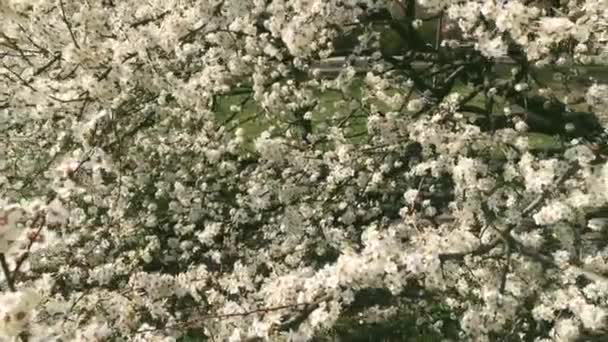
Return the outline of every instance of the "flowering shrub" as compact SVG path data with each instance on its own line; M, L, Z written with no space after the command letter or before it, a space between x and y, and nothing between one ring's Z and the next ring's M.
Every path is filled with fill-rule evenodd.
M418 1L433 16L420 18L412 1L328 0L53 1L1 0L0 5L0 267L0 341L174 341L190 329L217 341L307 341L352 313L369 322L389 321L397 311L420 313L416 323L443 333L447 322L427 314L433 307L447 308L458 325L456 339L477 341L504 340L568 341L605 333L608 305L608 252L603 221L592 214L608 203L608 164L606 160L606 85L591 79L575 104L571 87L584 62L608 53L608 3L604 0L552 1ZM348 57L341 73L329 78L313 66L333 53L333 41L355 26L363 28L351 56L366 56L368 73L360 78ZM422 43L416 29L421 21L436 20L440 30L444 18L458 25L463 39ZM376 21L390 24L409 45L399 58L380 53ZM562 142L550 151L533 146L531 133L556 135ZM557 81L548 83L538 77L538 67L561 68ZM509 57L516 62L511 73L497 70L496 57ZM263 132L252 137L243 128L253 120ZM228 115L219 108L234 99ZM365 295L379 290L384 300ZM256 110L244 115L244 108L254 103Z

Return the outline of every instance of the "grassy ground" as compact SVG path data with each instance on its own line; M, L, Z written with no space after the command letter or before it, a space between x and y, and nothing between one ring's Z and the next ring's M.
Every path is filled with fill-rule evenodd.
M224 122L233 130L238 127L244 128L246 139L251 141L274 123L269 121L265 116L262 108L251 99L247 101L248 95L236 95L219 98L216 109L217 120ZM315 91L319 103L312 112L312 128L325 124L333 124L340 123L345 117L332 118L334 113L339 110L339 102L345 98L360 99L364 91L365 86L362 78L357 78L345 94L334 90L320 91ZM346 125L348 134L352 136L351 141L356 144L366 140L367 122L367 113L361 109L351 117ZM552 150L560 147L561 143L558 138L540 133L528 133L532 150ZM539 80L560 93L582 95L584 88L580 85L575 84L569 88L565 88L552 79L551 72L539 73ZM600 70L591 72L597 77L608 80L608 67ZM387 105L377 100L371 102L382 111L390 111ZM464 85L460 84L455 87L454 91L466 94L471 91ZM483 100L482 96L477 96L470 104L483 108ZM506 105L500 98L495 107L497 112ZM241 110L237 112L230 112L230 106L240 105ZM395 90L388 91L389 95L399 91ZM579 106L578 111L587 109Z
M218 98L217 117L222 123L230 121L229 125L234 129L239 126L244 129L247 137L252 138L256 137L273 123L265 119L262 108L253 101L246 101L248 94ZM549 69L537 70L537 81L555 90L558 95L581 96L589 83L589 76L598 81L608 82L608 66L587 66L580 68L581 74L571 81L561 82L555 79L555 72L566 73L569 67L565 66ZM361 98L364 86L362 76L356 80L345 94L335 91L316 91L319 103L313 111L313 126L328 123L328 113L337 112L336 104L345 97L357 99ZM406 47L397 32L382 24L373 26L375 30L381 33L381 49L384 53L399 55ZM335 42L336 51L348 52L357 44L357 37L363 32L361 28L354 28L350 34L345 35ZM357 133L366 131L366 120L365 113L360 113L350 120L348 126L354 135L353 142L365 141L365 136ZM534 149L549 149L557 147L557 139L541 134L531 134ZM419 31L422 39L427 42L431 42L435 40L437 25L436 20L424 21ZM513 65L497 65L496 70L499 75L508 75ZM469 91L465 85L459 84L454 90L465 94ZM234 105L242 105L242 110L237 113L230 112L230 107ZM373 101L375 105L382 110L388 110L387 106L378 101ZM476 97L471 104L483 105L481 97ZM503 103L498 102L495 108L502 108ZM584 111L588 108L580 106L576 110Z

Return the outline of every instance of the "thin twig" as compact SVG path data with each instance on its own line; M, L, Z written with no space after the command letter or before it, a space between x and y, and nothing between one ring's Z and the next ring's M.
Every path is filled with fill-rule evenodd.
M38 239L42 230L46 223L46 219L44 214L39 214L34 220L33 226L38 225L37 230L29 237L29 241L24 253L20 257L16 259L14 268L12 272L11 271L13 283L16 279L21 267L27 259L29 257L29 253L33 245ZM48 201L47 199L47 204L53 201L56 195L53 195Z
M506 290L506 285L508 276L511 266L511 247L509 243L505 244L506 251L505 262L504 266L502 270L501 279L499 290L499 294L504 294L505 288Z
M13 279L11 275L9 267L5 257L4 253L0 253L0 266L2 269L3 274L7 283L8 288L11 292L15 292L16 290L14 284Z
M255 309L248 311L227 314L213 315L203 315L200 317L183 322L170 325L161 327L163 328L151 328L139 330L137 334L156 331L163 329L180 329L186 327L192 326L200 323L206 320L213 319L220 319L236 317L245 317L253 314L260 313L266 313L276 311L278 311L300 307L304 307L306 308L316 304L318 305L318 301L313 303L307 303L293 304L270 307Z
M550 191L543 191L540 195L535 198L527 207L523 209L522 213L522 217L528 216L531 212L541 204L546 198L549 195ZM562 176L560 176L554 184L554 187L561 185L564 181L577 171L580 167L577 163L568 169Z
M81 49L78 43L77 42L76 38L72 29L71 23L69 21L66 16L65 11L63 0L59 1L61 11L62 19L63 21L66 25L72 40L74 44L77 49Z
M485 254L495 248L502 240L502 238L497 238L492 242L487 244L481 245L477 248L473 250L465 252L461 252L447 253L439 254L439 259L442 263L449 260L462 260L465 256L470 255L479 256Z

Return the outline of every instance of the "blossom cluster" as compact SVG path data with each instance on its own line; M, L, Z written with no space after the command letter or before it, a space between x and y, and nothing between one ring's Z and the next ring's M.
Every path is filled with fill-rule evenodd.
M552 97L535 110L552 112L550 119L500 112L510 102L532 108L534 96L544 95L534 77L535 66L567 61L569 78L590 55L608 53L606 0L571 1L552 9L542 2L421 0L417 4L456 22L462 32L459 50L442 44L412 45L398 58L382 53L373 17L389 6L414 5L414 1L322 0L65 1L4 0L0 1L0 251L0 340L57 341L175 341L189 331L220 341L310 341L352 314L363 322L388 322L401 312L421 312L415 323L450 339L488 341L500 338L567 341L605 332L608 310L608 254L600 212L608 203L605 119L578 136L558 126L559 146L536 146L533 133L550 138L542 125L561 114L547 110L555 101L564 113L576 112ZM359 36L337 77L314 68L335 52L334 41L347 33ZM581 97L594 109L604 106L608 87L596 79ZM388 18L404 40L413 40L421 18ZM494 58L511 55L517 64L511 73L499 74ZM350 61L364 54L372 55L362 76ZM451 313L439 322L432 314L440 306ZM389 302L365 295L379 290ZM416 70L419 61L432 65Z

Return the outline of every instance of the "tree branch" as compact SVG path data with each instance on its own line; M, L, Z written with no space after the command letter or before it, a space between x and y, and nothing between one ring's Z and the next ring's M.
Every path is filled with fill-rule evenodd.
M16 291L11 273L7 262L4 253L0 253L0 265L8 287L11 292L15 292Z
M71 38L74 44L77 49L80 49L80 47L76 40L71 24L67 18L65 11L63 0L60 0L59 3L62 17L62 21L66 24L68 30Z

